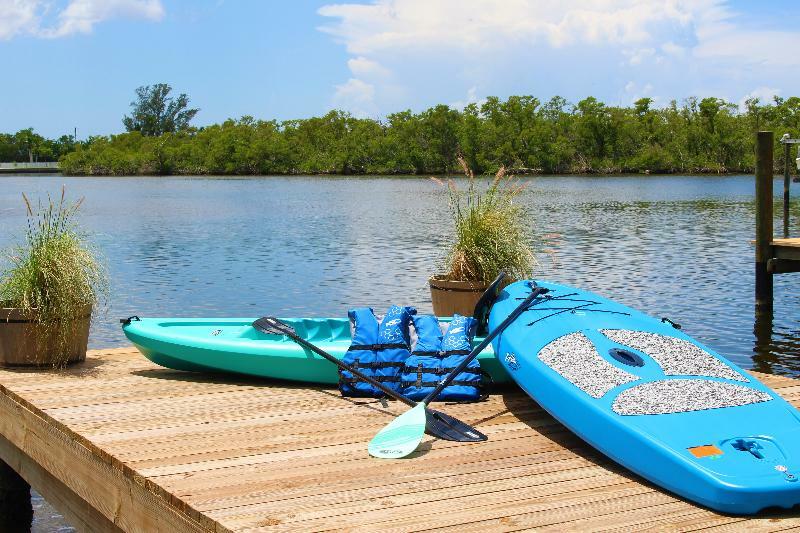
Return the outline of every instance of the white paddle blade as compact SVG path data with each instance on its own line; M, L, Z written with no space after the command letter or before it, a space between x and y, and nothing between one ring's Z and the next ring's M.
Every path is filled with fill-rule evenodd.
M414 452L422 440L426 425L426 412L424 403L420 403L402 415L396 418L375 435L368 445L369 454L375 457L385 459L396 459L405 457Z

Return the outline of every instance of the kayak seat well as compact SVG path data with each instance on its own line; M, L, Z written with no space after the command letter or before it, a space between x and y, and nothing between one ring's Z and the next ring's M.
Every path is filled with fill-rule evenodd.
M350 344L352 339L352 326L350 320L346 318L284 318L280 320L292 327L299 336L311 342L336 343ZM276 335L268 335L253 328L251 322L236 323L242 328L235 336L243 339L276 341ZM417 338L415 329L410 327L410 342L412 349L416 346ZM451 317L439 318L443 334L450 323ZM214 322L202 323L203 328L207 329L224 328L218 323ZM473 342L473 346L477 346L484 338L476 336ZM187 326L195 327L200 323L186 323ZM490 346L486 351L491 351Z
M299 336L313 343L321 342L325 343L330 342L336 342L349 343L351 339L349 320L336 318L296 318L292 319L280 319L285 323L294 329ZM240 338L245 338L255 340L268 340L275 341L276 335L268 335L252 327L248 327L241 333Z

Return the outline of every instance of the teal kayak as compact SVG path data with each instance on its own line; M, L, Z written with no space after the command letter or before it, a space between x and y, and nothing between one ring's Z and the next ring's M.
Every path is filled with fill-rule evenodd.
M336 366L284 336L264 334L251 326L256 318L142 318L131 320L123 325L125 335L143 355L158 365L172 369L197 372L223 372L309 383L338 384L338 374ZM294 328L298 335L340 359L344 356L351 343L350 321L345 318L290 318L281 320ZM509 376L494 355L491 347L487 347L478 357L481 367L492 376L494 383L509 383ZM479 344L482 338L474 338L474 345ZM442 322L447 323L450 318L443 318Z

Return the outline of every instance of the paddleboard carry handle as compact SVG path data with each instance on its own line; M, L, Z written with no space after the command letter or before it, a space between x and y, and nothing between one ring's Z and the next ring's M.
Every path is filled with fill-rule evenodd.
M666 317L662 317L661 320L662 323L667 323L671 325L674 328L679 330L682 329L681 325L673 321Z

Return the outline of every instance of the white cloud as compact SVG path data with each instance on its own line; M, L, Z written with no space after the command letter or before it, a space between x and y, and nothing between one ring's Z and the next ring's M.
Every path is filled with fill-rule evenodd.
M442 45L454 48L472 48L477 46L496 45L508 40L515 42L545 42L554 48L579 43L613 43L629 45L646 42L661 32L664 25L688 31L697 19L710 18L717 21L725 14L716 7L722 0L697 0L690 2L675 0L578 0L567 2L557 0L441 0L434 2L427 0L377 0L370 4L336 4L324 6L318 10L321 15L338 19L338 23L321 28L344 41L350 53L367 55L383 50L404 46L422 48L434 45Z
M390 74L389 70L384 67L377 62L361 56L348 60L348 67L353 74L358 77L385 77Z
M127 18L160 21L164 15L164 9L161 0L72 0L62 9L54 8L51 3L40 0L0 0L0 39L8 40L22 33L43 38L56 38L78 33L90 33L96 24L114 18ZM43 20L49 15L55 15L53 23L47 23Z
M671 41L667 41L661 45L661 49L666 55L673 56L683 56L686 52L686 47L678 45Z
M794 32L764 30L760 31L750 31L734 30L709 33L694 51L696 57L702 59L725 59L738 62L741 66L748 64L782 67L796 66L800 65L800 57L796 52L800 47L800 33Z
M763 86L759 86L751 91L740 99L738 103L739 109L745 112L747 108L746 103L749 98L757 98L763 104L772 102L774 97L780 95L781 91L779 89Z
M656 55L656 50L653 48L641 48L637 49L628 51L623 51L623 54L629 57L628 63L633 66L641 64L644 61Z
M654 88L651 83L647 83L641 84L634 81L628 81L624 88L625 95L622 99L622 104L629 105L640 99L646 97L652 98L655 102L659 101L657 97L653 97L652 93Z
M36 1L20 0L0 0L0 40L7 40L12 38L18 34L27 32L36 27L38 23L38 10L40 2Z
M350 111L354 115L360 118L369 117L374 117L377 111L374 100L375 94L375 89L373 85L356 78L350 78L346 83L336 86L336 91L333 99L335 107Z
M347 62L354 79L370 84L373 103L381 112L451 101L460 106L471 87L480 87L482 94L532 94L546 99L557 93L575 100L591 94L607 101L644 94L662 102L692 96L717 96L735 101L765 78L787 91L797 81L790 67L800 65L800 55L775 50L800 50L800 31L750 27L751 19L732 10L729 0L507 0L374 0L365 4L347 3L324 5L318 12L330 20L320 29L344 45L352 58ZM633 90L624 89L628 80L635 83Z
M456 109L464 109L467 105L475 103L476 104L481 105L487 100L484 98L479 98L477 95L477 86L472 86L467 90L466 99L456 101L449 104L449 107Z
M59 37L76 33L91 33L93 26L98 23L113 18L123 18L142 19L154 21L160 21L164 15L164 8L159 0L72 0L58 16L59 23L56 28L44 30L43 34L48 37Z
M575 100L591 94L610 101L620 97L634 67L638 72L638 94L650 83L648 93L670 91L678 84L700 79L709 72L689 72L684 63L691 59L690 52L699 45L703 29L708 33L723 31L732 16L722 0L502 0L374 0L368 4L342 3L323 6L318 12L331 20L320 28L346 47L351 80L336 87L337 99L356 90L353 79L370 85L371 108L385 113L411 107L422 107L448 101L459 107L470 103L469 90L480 86L482 94L533 94L546 99L557 93ZM696 87L686 87L676 98L691 95ZM597 85L607 85L606 93L596 91Z

